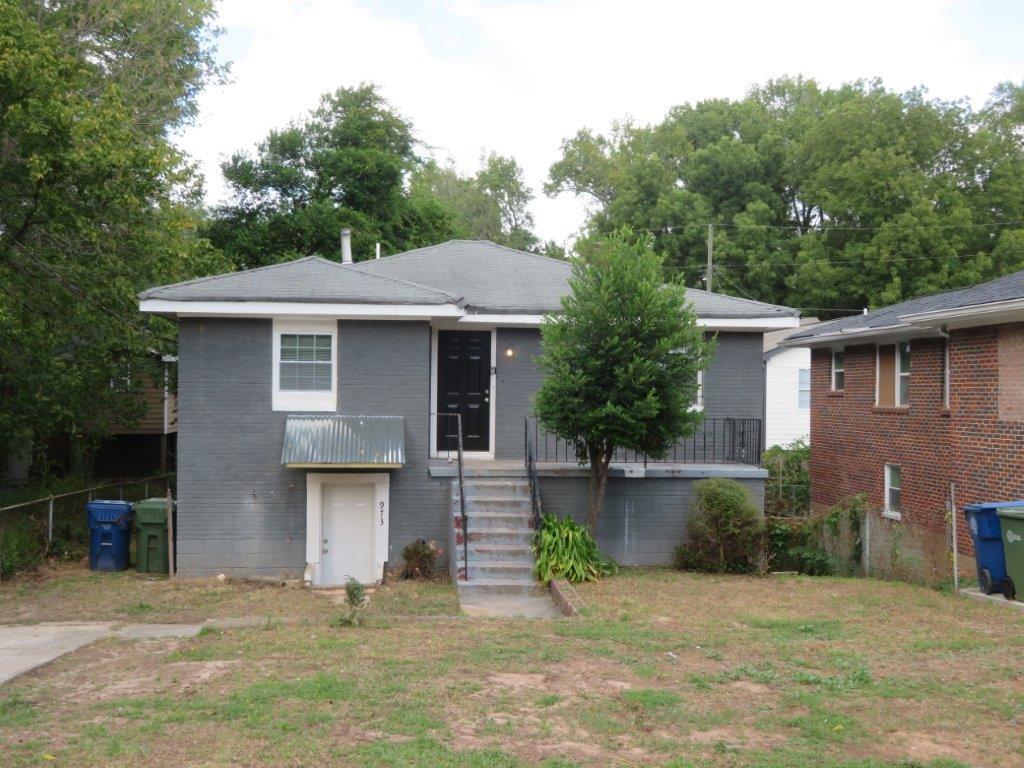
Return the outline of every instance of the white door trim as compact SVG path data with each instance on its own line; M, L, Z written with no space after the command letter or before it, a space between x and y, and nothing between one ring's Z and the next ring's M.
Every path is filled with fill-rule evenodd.
M373 484L375 488L374 500L373 553L374 571L378 580L383 579L383 567L388 558L389 538L389 497L390 475L386 473L336 473L308 472L306 478L306 557L307 563L305 581L314 587L322 585L321 574L323 494L324 486L334 484Z
M430 458L447 458L447 452L437 451L437 425L436 410L438 390L438 356L439 352L438 337L438 330L453 330L464 331L468 329L452 323L432 324L430 346L430 399L429 416L430 428L429 432ZM489 451L464 451L465 458L489 460L495 460L497 395L496 379L497 341L497 327L486 328L490 335L490 356L489 433Z

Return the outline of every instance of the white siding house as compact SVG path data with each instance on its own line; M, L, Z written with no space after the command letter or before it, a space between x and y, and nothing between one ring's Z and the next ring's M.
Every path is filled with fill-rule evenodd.
M798 439L809 441L810 431L810 349L798 348L779 348L778 344L795 330L784 330L764 335L765 385L765 423L766 447L777 445L787 445ZM811 325L818 322L816 318L802 318L801 326Z

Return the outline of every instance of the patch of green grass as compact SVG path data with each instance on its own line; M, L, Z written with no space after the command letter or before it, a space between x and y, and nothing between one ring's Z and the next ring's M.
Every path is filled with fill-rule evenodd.
M401 742L379 740L358 747L350 753L355 765L367 768L520 768L521 764L516 758L501 750L492 749L456 751L432 739L420 738Z
M35 705L26 699L19 693L14 693L0 698L0 727L15 727L28 725L37 720L39 714Z
M562 700L562 696L555 694L544 694L536 698L534 702L537 707L546 708L553 706Z
M123 613L130 615L144 615L158 610L152 605L141 601L125 606L122 610Z
M746 679L761 684L769 684L778 680L779 674L774 663L770 659L753 664L745 664L715 675L710 678L713 682L732 682Z
M650 711L674 706L682 700L680 695L671 691L660 689L633 689L622 692L622 698L630 708L643 711Z
M874 681L869 671L864 668L859 668L846 673L834 676L823 676L819 674L810 672L797 672L794 676L794 681L802 685L817 686L836 693L844 693L867 687L872 686Z
M773 640L785 642L796 639L810 639L833 640L839 639L844 636L843 627L840 621L829 619L817 619L807 618L795 619L769 618L750 616L744 618L744 622L753 629L760 629L768 631Z

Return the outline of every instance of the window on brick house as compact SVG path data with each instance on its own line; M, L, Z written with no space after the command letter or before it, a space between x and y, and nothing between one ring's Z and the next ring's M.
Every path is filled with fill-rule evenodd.
M272 388L273 396L272 408L276 411L335 411L337 402L337 363L336 359L337 333L337 321L301 320L275 320L273 326Z
M845 370L844 349L832 350L831 382L833 391L842 391L845 387Z
M811 398L810 383L810 369L798 369L798 408L803 409L809 409Z
M901 488L902 482L901 473L901 469L899 465L885 464L885 501L884 516L900 520L902 507L901 500Z
M907 406L909 402L911 364L910 353L910 343L905 341L894 344L876 346L876 405L882 407Z

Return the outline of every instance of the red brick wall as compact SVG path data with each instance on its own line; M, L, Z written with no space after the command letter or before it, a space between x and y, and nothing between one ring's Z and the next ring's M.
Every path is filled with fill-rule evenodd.
M857 493L864 493L870 504L880 508L884 502L884 464L901 465L903 520L938 530L944 529L950 482L955 483L958 508L967 503L997 499L1024 498L1024 423L1000 420L999 392L1000 355L999 326L953 331L950 340L950 410L942 409L942 343L939 339L911 341L910 406L896 409L875 408L875 345L845 347L845 391L841 394L830 393L830 351L812 350L811 467L812 505L819 510ZM1003 365L1018 365L1024 350L1003 328ZM972 551L962 517L958 514L958 537L964 552ZM1020 393L1005 393L1004 398L1019 397Z
M950 418L942 403L942 343L936 340L914 341L911 346L910 406L895 408L875 408L876 358L875 345L845 347L845 390L841 393L829 392L831 356L828 350L812 351L811 465L813 502L816 507L830 506L854 494L863 493L872 507L881 508L884 503L884 465L895 464L901 466L903 520L935 528L944 527L949 481L947 474Z

